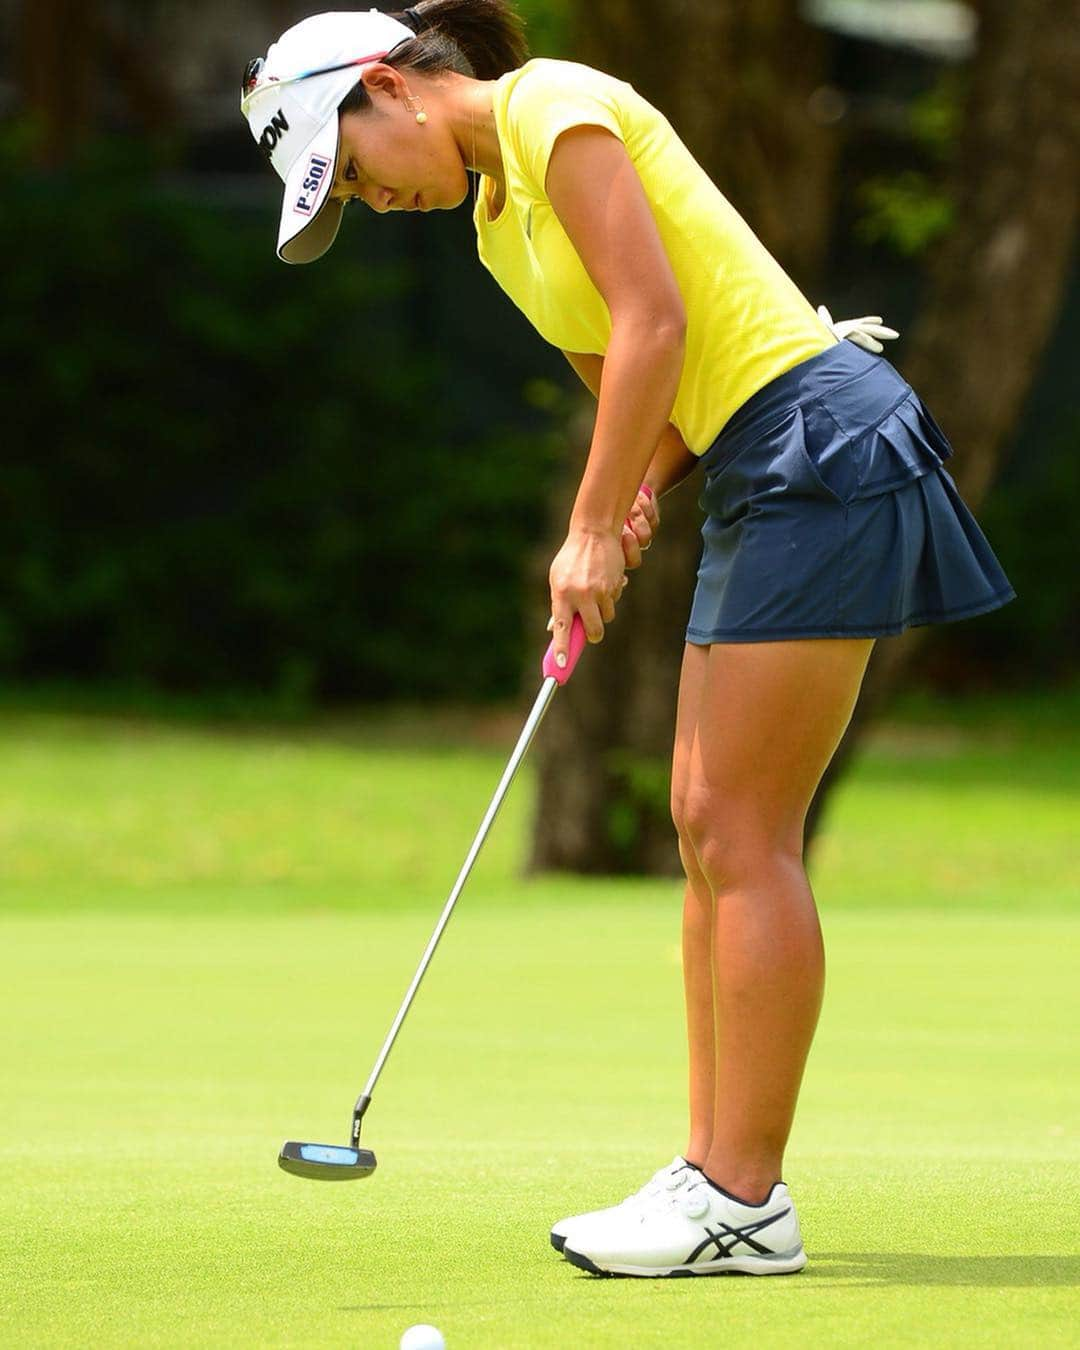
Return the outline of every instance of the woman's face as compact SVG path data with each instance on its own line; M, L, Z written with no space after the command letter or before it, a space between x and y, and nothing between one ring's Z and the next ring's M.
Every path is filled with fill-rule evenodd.
M341 116L337 175L332 194L342 200L361 199L376 211L450 209L458 206L468 193L468 181L462 157L448 126L446 101L449 89L411 74L408 85L397 71L383 64L365 68L362 78L373 105L369 110ZM411 111L403 101L410 92L419 96L429 119L424 125L416 122L416 104Z

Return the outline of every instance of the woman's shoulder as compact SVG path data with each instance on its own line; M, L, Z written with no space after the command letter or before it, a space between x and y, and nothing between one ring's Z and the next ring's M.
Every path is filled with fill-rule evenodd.
M507 78L512 88L526 85L530 87L553 86L573 88L605 86L626 86L624 82L595 67L567 59L539 57L531 59L508 74Z

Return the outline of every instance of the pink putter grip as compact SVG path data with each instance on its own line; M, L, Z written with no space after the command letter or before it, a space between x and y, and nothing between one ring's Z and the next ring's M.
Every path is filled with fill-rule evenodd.
M569 644L567 664L562 669L556 665L554 655L554 641L550 644L542 663L542 670L544 677L553 677L561 687L569 680L587 642L584 626L580 615L575 615L572 623Z

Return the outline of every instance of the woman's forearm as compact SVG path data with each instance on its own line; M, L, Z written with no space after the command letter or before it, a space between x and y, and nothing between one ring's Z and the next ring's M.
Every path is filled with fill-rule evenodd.
M609 533L618 536L669 422L682 371L685 352L685 332L626 322L614 326L604 359L597 413L588 459L571 516L570 529Z
M669 422L661 434L642 482L651 489L655 497L661 497L686 478L700 464L700 457L689 450L678 430Z
M700 457L689 450L677 428L669 421L662 430L643 480L657 498L662 496L686 478L700 462ZM564 351L564 355L594 397L599 398L604 362L604 356L597 354L583 354Z

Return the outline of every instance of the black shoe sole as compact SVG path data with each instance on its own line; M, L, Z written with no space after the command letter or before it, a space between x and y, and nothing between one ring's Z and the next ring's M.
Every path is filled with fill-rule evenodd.
M613 1272L602 1271L588 1258L563 1245L563 1256L573 1265L597 1275L609 1275Z
M551 1244L557 1252L563 1252L566 1239L564 1235L551 1234L550 1238Z
M634 1278L623 1273L603 1270L598 1267L585 1256L563 1245L563 1256L573 1265L596 1275L611 1278ZM673 1271L664 1276L660 1276L652 1278L695 1278L694 1271Z
M621 1272L603 1270L598 1267L587 1257L563 1245L563 1255L567 1261L579 1268L599 1276L614 1278L640 1278ZM647 1278L694 1278L714 1275L732 1277L761 1278L746 1272L734 1270L724 1271L696 1272L691 1270L672 1270L663 1275L650 1276ZM801 1272L796 1271L785 1274L797 1274Z

